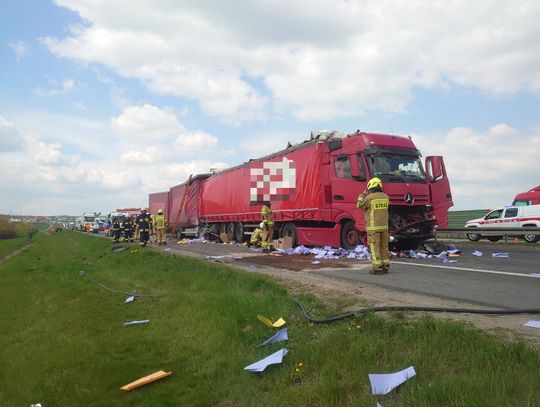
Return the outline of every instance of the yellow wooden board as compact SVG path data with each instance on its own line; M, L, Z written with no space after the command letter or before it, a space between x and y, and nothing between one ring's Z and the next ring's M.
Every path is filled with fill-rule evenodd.
M166 372L162 370L139 379L124 386L119 389L129 391L147 384L151 383L169 376L173 373L171 372Z

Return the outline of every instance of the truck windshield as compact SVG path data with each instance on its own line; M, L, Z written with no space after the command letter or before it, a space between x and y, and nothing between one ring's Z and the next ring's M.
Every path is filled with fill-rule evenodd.
M94 217L89 216L85 216L84 218L85 222L94 222Z
M419 183L426 183L425 174L422 165L421 160L416 156L393 154L386 153L382 154L372 154L368 155L368 162L370 170L372 176L380 178L384 182L396 182Z

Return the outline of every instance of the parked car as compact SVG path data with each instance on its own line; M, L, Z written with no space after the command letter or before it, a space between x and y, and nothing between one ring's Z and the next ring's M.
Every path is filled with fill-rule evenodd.
M471 229L480 227L483 228L506 228L510 229L524 227L540 227L540 205L531 205L527 206L514 206L496 209L489 212L481 218L471 220L466 222L465 227ZM466 234L467 238L472 241L477 241L484 237L493 242L500 240L504 235L515 236L522 236L525 241L531 243L537 243L540 239L540 233L530 232L503 232L499 231L476 233L472 231Z

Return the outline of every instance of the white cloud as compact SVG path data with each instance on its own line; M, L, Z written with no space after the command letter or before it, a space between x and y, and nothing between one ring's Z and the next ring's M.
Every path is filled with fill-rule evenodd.
M141 106L131 106L125 107L121 115L112 119L112 126L115 131L120 134L130 138L137 138L145 140L156 140L167 138L184 131L183 127L178 121L174 114L169 113L153 105L145 104Z
M336 118L360 114L371 109L402 111L411 99L413 87L445 87L457 85L481 89L489 94L502 95L523 90L540 92L540 24L540 3L534 0L522 0L518 5L493 0L473 3L463 0L446 3L442 9L437 2L410 1L401 3L376 0L357 1L307 0L288 2L284 0L251 2L239 1L218 2L171 1L109 2L102 0L57 0L58 4L78 12L89 24L77 27L65 38L46 37L41 40L54 54L86 63L102 63L125 77L139 78L154 92L197 100L206 115L218 117L232 124L266 117L268 107L303 120ZM254 83L264 84L265 91Z
M30 46L25 41L19 40L17 41L8 43L8 45L15 53L17 63L18 62L20 62L23 58L27 56L30 50Z
M540 174L540 127L527 131L519 130L501 123L480 132L471 128L457 127L452 129L443 135L430 137L417 135L413 136L413 140L425 155L443 155L452 189L456 209L467 209L490 208L501 205L510 204L517 193L525 191L538 184L538 174Z
M0 152L12 151L16 151L20 150L23 146L23 140L14 124L6 119L0 115Z
M184 133L179 135L174 143L174 146L177 152L181 153L202 151L213 150L217 147L218 143L218 139L216 137L199 130L191 133Z
M75 81L72 79L68 79L61 82L54 80L49 80L50 88L44 88L40 86L34 87L32 91L36 96L45 97L61 95L67 94L75 88Z

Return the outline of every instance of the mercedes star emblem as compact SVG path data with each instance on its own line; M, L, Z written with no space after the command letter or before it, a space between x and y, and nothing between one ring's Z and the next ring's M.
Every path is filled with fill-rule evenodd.
M404 197L404 200L407 204L412 205L414 202L414 198L412 194L410 193L406 193Z

